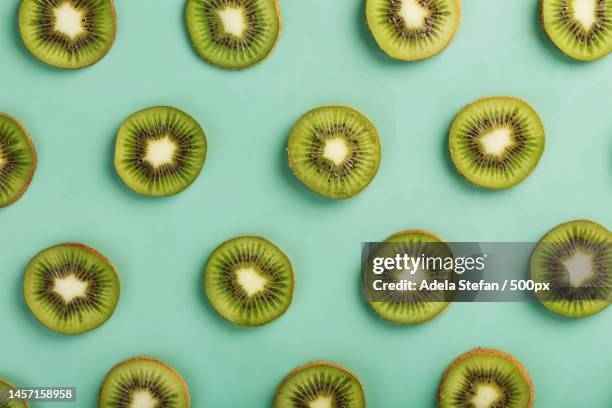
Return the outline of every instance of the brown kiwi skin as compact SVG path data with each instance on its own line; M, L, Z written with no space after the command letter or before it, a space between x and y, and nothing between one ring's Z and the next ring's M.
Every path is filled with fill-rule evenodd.
M107 263L113 270L118 277L118 274L116 269L109 259L96 250L84 244L80 243L70 242L58 244L53 246L42 250L32 257L32 260L41 253L48 250L61 246L66 246L78 248L83 249L89 252L98 257ZM94 330L98 328L105 323L111 318L115 311L120 299L121 289L120 282L118 278L118 285L117 289L118 293L118 301L108 318L98 326L92 328L86 331L78 333L65 333L61 332L60 334L71 336L77 336ZM48 327L41 321L32 312L32 314L44 327ZM24 283L24 289L23 287L24 299L26 294L25 281ZM26 271L29 266L31 262L30 260L26 269ZM48 328L50 330L54 332L53 330Z
M464 360L477 355L484 355L501 357L509 361L516 366L528 384L530 392L530 399L528 408L532 408L535 401L535 395L534 386L530 377L526 369L522 363L509 354L497 349L479 347L462 354L451 363L445 371L440 382L438 396L439 404L441 402L444 384L449 374L456 366Z
M0 379L0 383L3 383L9 387L15 389L13 388L17 388L15 385L5 379L1 378ZM27 408L30 406L27 400L19 400L20 403L23 403L26 408Z
M309 368L321 366L327 366L335 368L339 370L348 375L356 381L360 386L364 395L364 402L366 398L365 389L363 385L357 375L344 367L338 364L331 362L323 360L318 360L297 367L290 371L278 385L277 385L274 397L274 401L275 400L282 387L293 375Z
M18 195L11 201L5 204L0 206L0 208L8 207L13 204L21 198L28 188L33 178L38 163L36 150L29 134L24 126L20 121L9 115L4 113L0 112L0 116L2 116L12 121L18 125L24 133L33 153L33 164L31 172L28 179L26 183Z
M22 41L24 45L33 56L38 60L49 66L54 68L61 69L69 71L74 71L79 69L83 69L94 65L100 61L109 53L113 46L116 39L117 29L117 16L113 0L107 0L111 8L113 15L113 20L114 20L112 37L107 51L96 60L86 65L79 67L61 67L54 65L49 64L46 62L38 58L25 42L26 41Z
M190 395L188 387L186 383L183 378L178 371L171 366L165 363L160 360L148 357L142 356L127 359L117 364L111 368L108 373L105 377L100 387L100 392L107 382L112 372L123 365L136 361L144 361L156 363L162 366L170 371L179 381L183 387L185 394L187 398L187 407L189 408L191 404ZM97 405L99 406L100 402L101 392L98 393Z
M453 153L450 147L450 132L457 119L459 113L471 106L478 103L492 99L497 99L501 98L503 99L518 100L524 103L537 113L533 106L523 99L515 97L505 96L489 96L477 99L467 104L460 109L449 126L448 131L448 142L449 152L453 166L458 174L471 185L484 190L493 191L497 191L506 190L511 188L526 180L532 174L533 174L539 164L539 160L529 174L522 179L519 180L514 184L510 186L499 188L493 188L479 185L472 182L459 171L456 168L453 159L452 161ZM542 148L544 153L546 146L546 138L544 138ZM545 126L542 120L540 118L544 134L546 134Z
M380 51L381 51L390 58L396 60L407 62L414 62L423 61L434 57L438 55L444 51L448 48L455 38L461 24L462 10L462 5L461 0L457 0L458 9L458 18L459 20L456 26L454 31L446 44L437 52L427 57L423 57L411 59L397 59L388 55L382 48L374 38L373 33L367 20L367 16L364 11L364 18L369 31L372 38L376 44ZM365 11L366 2L369 0L363 0L363 8Z
M282 12L280 7L279 0L274 0L276 12L278 18L279 26L278 32L273 45L268 53L262 58L258 61L250 65L243 67L227 67L218 65L211 62L203 58L196 50L192 40L190 36L188 35L192 44L192 48L196 53L199 57L207 63L213 66L231 71L240 71L248 69L256 66L260 64L267 59L274 50L279 40L283 26ZM187 20L187 15L186 11L187 7L187 3L185 3L184 19Z

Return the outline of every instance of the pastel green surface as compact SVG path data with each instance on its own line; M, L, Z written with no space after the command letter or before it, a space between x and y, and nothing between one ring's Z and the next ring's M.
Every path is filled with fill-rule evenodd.
M409 64L393 61L380 51L365 26L363 3L352 0L280 1L286 25L281 39L266 63L239 73L204 65L192 48L185 31L182 5L174 0L134 0L117 2L118 36L111 54L87 70L61 71L44 66L22 47L16 22L18 1L0 0L0 110L20 119L36 140L40 166L27 194L16 204L0 210L0 303L2 331L0 375L22 385L77 385L77 408L91 408L111 363L142 353L172 363L191 387L193 407L270 407L276 385L297 365L325 358L351 368L363 383L370 407L435 407L439 377L456 356L477 346L500 348L518 358L529 371L536 388L537 407L578 407L607 408L612 404L611 353L612 313L608 310L577 322L556 316L538 303L455 304L437 319L417 327L397 327L378 318L360 296L360 242L382 240L400 229L422 228L451 241L537 241L556 224L582 217L612 228L612 120L610 116L612 57L583 65L563 56L542 32L537 1L470 0L464 8L461 27L451 47L433 59ZM536 106L547 130L547 148L537 168L525 181L509 190L494 192L474 188L457 174L448 156L448 128L456 113L469 101L488 95L516 95ZM121 274L122 296L114 316L96 331L69 338L48 331L35 320L23 303L21 289L24 266L40 249L67 240L85 242L107 255ZM347 201L333 202L307 190L290 172L285 149L290 128L303 113L317 106L334 103L354 106L376 123L385 152L378 175L365 192ZM112 167L115 136L124 118L144 106L174 105L205 122L209 146L206 169L187 191L165 199L142 197L125 187ZM282 248L293 263L297 283L294 301L283 318L256 329L235 328L217 315L202 295L202 268L213 249L224 240L241 234L261 234ZM516 265L528 272L528 258Z

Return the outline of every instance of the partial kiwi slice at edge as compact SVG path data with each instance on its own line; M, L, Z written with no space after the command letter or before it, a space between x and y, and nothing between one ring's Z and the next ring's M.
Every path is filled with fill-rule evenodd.
M318 361L301 366L291 371L278 386L275 394L273 408L329 407L358 408L364 408L366 404L365 394L362 386L357 376L343 367L333 363L322 361Z
M612 233L603 226L589 220L575 220L558 225L546 234L535 247L532 254L530 265L531 279L538 283L550 284L550 290L537 291L536 295L546 308L555 313L572 318L580 318L593 315L606 309L612 301Z
M165 106L157 106L137 112L128 117L121 126L117 135L114 161L117 172L126 185L137 193L150 196L167 196L179 193L191 185L199 175L204 165L207 152L207 140L203 129L195 119L179 109Z
M182 408L190 408L190 395L187 385L181 375L172 367L161 361L147 357L136 357L125 360L113 367L104 380L99 393L97 408L163 407Z
M10 398L10 391L13 390L13 391L17 389L13 384L4 379L0 378L0 408L28 408L29 406L28 402L25 400L18 399L20 400Z
M204 289L208 299L216 311L227 320L239 326L259 326L270 322L281 316L288 308L291 303L295 286L293 270L290 260L279 248L264 238L253 236L241 236L226 241L213 251L207 262L204 273Z
M446 370L441 381L438 395L440 408L488 407L503 408L529 408L533 407L535 399L534 387L526 369L520 362L508 354L500 350L481 348L477 348L459 356Z
M21 123L15 119L3 113L0 113L0 207L5 207L17 201L26 191L33 177L37 164L37 155L33 144L27 132Z
M282 22L278 0L187 0L185 11L185 18L188 31L194 48L203 59L214 65L229 69L244 69L257 64L267 57L273 49L280 34Z
M19 26L22 39L27 48L35 57L48 64L59 68L70 69L84 68L95 63L104 57L112 47L116 33L116 18L113 1L109 0L21 0L19 12Z
M120 288L119 278L115 269L108 259L94 249L79 243L67 243L54 246L44 250L35 256L28 264L24 277L23 287L25 302L36 318L49 329L59 333L72 335L79 334L95 329L108 320L113 313L119 300Z
M289 165L296 177L310 189L326 197L333 199L346 199L354 196L367 187L377 174L381 159L381 145L377 130L370 120L357 110L347 106L333 105L316 108L303 115L296 123L291 131L288 142L288 157Z

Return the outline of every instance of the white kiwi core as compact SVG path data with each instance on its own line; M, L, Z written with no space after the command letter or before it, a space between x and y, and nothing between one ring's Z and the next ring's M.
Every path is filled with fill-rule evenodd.
M349 148L346 141L343 137L332 137L334 138L327 139L324 146L323 157L338 165L342 164L347 157L349 152Z
M55 24L54 22L54 30L73 39L84 32L83 21L83 12L74 7L69 2L65 2L53 9Z
M421 5L418 0L403 0L399 12L399 16L403 19L405 27L408 29L417 29L421 28L425 26L425 19L431 15L430 11L426 8Z
M132 396L129 407L132 408L156 408L159 402L152 394L152 393L147 390L140 390L133 393Z
M252 296L264 290L267 282L267 279L264 277L253 268L241 268L236 271L237 280L239 284L246 293L250 296Z
M597 18L597 0L573 0L572 6L574 18L582 25L585 30L590 30L596 22Z
M514 142L512 136L512 129L504 127L494 129L480 136L479 141L485 153L502 158L506 150L514 145Z
M321 396L314 400L309 403L308 406L310 408L333 408L333 406L331 397Z
M83 298L87 296L87 292L89 285L88 281L83 281L77 278L73 273L62 278L55 278L54 283L53 291L61 297L63 301L67 304L77 298Z
M595 272L593 266L593 260L592 256L581 251L577 251L572 256L563 261L565 267L568 275L570 285L573 287L579 287L583 285L585 281L593 277Z
M146 152L144 158L149 164L155 168L165 165L172 164L174 163L174 158L177 148L177 144L168 136L164 136L164 137L157 139L147 141Z
M4 156L4 155L1 145L0 148L0 168L1 170L4 166L6 164L7 160Z
M478 385L474 396L471 400L472 405L476 408L489 408L493 407L496 402L500 399L501 395L498 389L494 386L489 384L485 385Z
M228 34L233 35L237 37L241 37L246 29L247 25L245 19L245 15L242 9L233 7L226 7L226 8L216 11L222 23L224 31Z

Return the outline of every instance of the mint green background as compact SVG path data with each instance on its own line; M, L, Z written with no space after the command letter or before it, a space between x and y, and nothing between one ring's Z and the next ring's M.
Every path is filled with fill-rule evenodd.
M122 359L137 355L158 357L178 368L190 386L194 407L270 407L275 386L293 367L317 359L333 360L356 372L363 382L370 407L436 407L436 388L443 370L455 356L476 346L497 347L513 354L526 365L536 386L537 407L612 407L612 310L575 322L555 316L538 304L456 304L435 321L416 327L396 327L377 318L362 300L358 291L360 242L380 240L403 228L423 228L451 241L536 241L553 226L574 218L588 218L612 228L612 57L590 64L570 61L551 45L539 28L536 1L466 0L458 37L443 54L419 64L392 61L378 50L365 25L360 0L280 0L285 24L278 47L263 64L243 72L228 72L207 65L192 51L182 23L182 0L117 0L118 38L109 55L92 68L71 72L50 68L31 57L20 42L16 21L18 0L0 0L0 109L24 121L36 145L40 162L30 189L19 203L0 211L0 374L21 385L77 385L80 407L94 407L99 385L109 369ZM524 97L539 112L547 130L547 147L539 166L527 180L509 191L482 191L467 184L454 172L446 152L446 128L461 106L477 98L498 94ZM75 338L54 334L36 322L23 303L21 292L22 273L29 259L41 249L63 241L82 241L100 250L115 263L122 281L122 297L113 318L95 331ZM327 103L351 104L369 116L379 129L383 145L383 162L374 183L355 199L331 202L308 191L288 171L284 150L290 126L308 109ZM141 197L125 188L112 167L114 136L123 119L136 110L159 104L174 105L193 115L208 132L209 154L203 173L190 189L175 197L160 199ZM284 316L266 327L239 330L217 317L201 291L201 271L210 252L225 239L245 233L266 236L284 250L295 264L297 287L293 304ZM525 269L527 261L520 259L515 267Z

